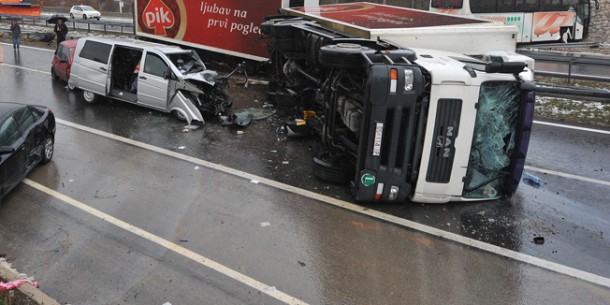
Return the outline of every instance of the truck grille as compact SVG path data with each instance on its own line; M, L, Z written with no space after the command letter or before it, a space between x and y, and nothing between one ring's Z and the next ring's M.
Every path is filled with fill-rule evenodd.
M462 100L458 99L439 99L437 108L433 142L432 145L426 181L440 183L448 183L450 179L455 153L455 140L458 135L462 104Z
M411 144L413 140L412 135L408 132L413 130L415 121L415 109L409 107L405 108L399 106L396 108L390 108L386 110L386 118L385 127L382 140L380 165L388 168L388 170L401 171L404 163L405 165L410 155Z

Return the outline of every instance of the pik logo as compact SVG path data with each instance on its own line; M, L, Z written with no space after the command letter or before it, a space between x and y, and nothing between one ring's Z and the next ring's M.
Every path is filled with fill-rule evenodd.
M176 18L174 14L168 5L162 0L151 0L146 6L141 17L144 24L147 28L153 30L155 35L167 36L167 30L173 28L176 22Z

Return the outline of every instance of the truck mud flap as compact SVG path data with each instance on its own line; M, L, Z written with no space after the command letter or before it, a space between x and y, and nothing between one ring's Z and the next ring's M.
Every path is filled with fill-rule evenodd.
M202 114L193 102L185 96L182 92L178 91L174 96L168 107L169 112L179 111L185 118L189 125L194 121L198 121L204 124L204 120Z

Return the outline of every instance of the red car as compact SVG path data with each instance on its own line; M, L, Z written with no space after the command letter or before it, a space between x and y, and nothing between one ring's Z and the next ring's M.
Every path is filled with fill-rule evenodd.
M70 71L71 67L74 57L74 55L78 40L65 40L59 44L55 52L52 62L51 74L53 79L60 79L67 82L70 76ZM72 90L75 88L68 85L69 89Z

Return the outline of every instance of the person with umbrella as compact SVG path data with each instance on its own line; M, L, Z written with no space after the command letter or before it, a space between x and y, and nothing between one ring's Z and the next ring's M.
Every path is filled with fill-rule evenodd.
M18 25L18 20L14 17L11 21L10 32L11 30L12 40L14 51L19 51L20 43L20 39L21 31L19 23Z
M61 16L53 16L47 21L50 23L55 23L54 30L56 34L57 41L57 45L58 45L67 38L66 37L66 36L68 32L68 28L65 24L66 19L68 18Z

